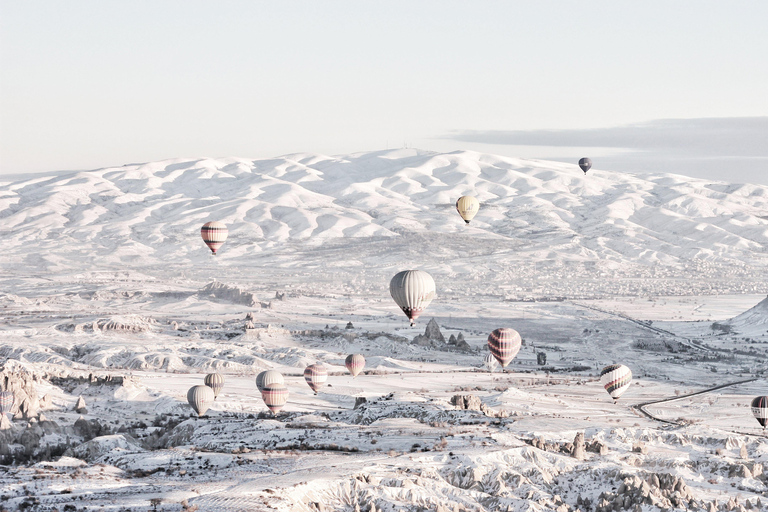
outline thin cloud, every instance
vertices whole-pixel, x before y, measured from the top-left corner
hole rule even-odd
[[[492,130],[468,130],[452,132],[440,138],[468,142],[502,145],[566,147],[591,147],[618,148],[643,152],[657,152],[704,157],[768,157],[768,117],[737,117],[731,118],[668,119],[615,127],[590,129],[512,131]]]

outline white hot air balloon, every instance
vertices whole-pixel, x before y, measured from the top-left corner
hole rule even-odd
[[[267,370],[259,373],[256,379],[256,384],[259,391],[263,393],[264,388],[270,385],[285,384],[283,375],[279,372],[275,370]]]
[[[212,389],[214,393],[214,399],[218,397],[218,395],[223,387],[224,383],[224,378],[221,374],[217,373],[212,373],[205,376],[204,380],[204,384]]]
[[[209,387],[205,385],[197,385],[189,389],[187,397],[189,403],[198,416],[203,416],[214,402],[215,398],[214,391]]]
[[[628,388],[632,379],[632,372],[627,366],[620,364],[612,364],[603,368],[600,376],[600,380],[606,390],[616,402]]]
[[[486,367],[489,372],[493,372],[497,367],[498,366],[498,362],[496,358],[493,354],[489,352],[485,357],[484,359],[484,363]]]
[[[420,270],[408,270],[400,272],[393,277],[390,283],[390,293],[396,303],[403,311],[410,320],[410,324],[413,326],[415,321],[434,298],[436,289],[434,280],[428,273]]]
[[[456,203],[456,209],[467,225],[472,220],[479,211],[480,203],[474,196],[461,196]]]

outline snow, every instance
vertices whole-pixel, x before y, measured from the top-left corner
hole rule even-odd
[[[681,477],[700,507],[735,499],[754,507],[768,489],[760,465],[768,463],[768,443],[748,406],[752,397],[768,393],[763,345],[768,341],[768,218],[768,187],[707,181],[666,174],[636,175],[599,170],[584,174],[574,165],[465,152],[438,154],[414,149],[335,156],[296,154],[263,161],[237,158],[172,160],[0,183],[3,240],[0,347],[5,373],[31,376],[46,420],[19,417],[0,436],[5,473],[0,478],[8,508],[61,509],[72,501],[90,510],[149,510],[156,499],[158,510],[245,510],[271,507],[281,510],[444,510],[597,510],[603,498],[637,475],[656,495],[642,510],[674,509],[673,496],[660,482]],[[434,277],[438,295],[413,328],[389,296],[389,280],[398,270],[422,268]],[[499,327],[514,327],[525,341],[520,353],[504,371],[484,371],[487,334]],[[290,395],[282,413],[269,414],[255,386],[255,375],[268,368],[283,372]],[[185,392],[214,370],[225,375],[225,387],[204,418],[193,416]],[[598,381],[600,367],[619,362],[633,369],[634,383],[615,405]],[[202,243],[198,228],[209,219],[227,223],[230,237],[214,257]],[[462,333],[469,350],[435,341],[426,346],[411,343],[433,318],[445,339]],[[303,368],[320,361],[330,375],[316,396],[303,381]],[[480,213],[467,226],[452,205],[466,193],[481,200]],[[608,450],[574,458],[567,447],[579,433]],[[348,353],[363,353],[368,364],[356,379],[347,373],[343,362]],[[460,410],[451,403],[455,395],[475,395],[483,410]],[[736,381],[749,381],[698,395],[685,394]],[[73,408],[81,396],[88,407],[82,422]],[[547,353],[546,367],[536,363],[539,352]]]

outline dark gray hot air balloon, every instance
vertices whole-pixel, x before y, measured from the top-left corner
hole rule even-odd
[[[580,167],[583,171],[586,174],[589,169],[591,168],[592,164],[591,160],[589,158],[585,157],[580,159],[578,163]]]

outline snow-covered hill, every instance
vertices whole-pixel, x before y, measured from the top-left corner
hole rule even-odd
[[[548,265],[579,264],[581,274],[592,269],[597,277],[609,271],[633,278],[634,267],[688,269],[694,275],[709,264],[763,269],[768,262],[768,186],[726,184],[667,174],[636,175],[592,169],[585,177],[576,165],[501,157],[465,151],[441,154],[408,149],[337,156],[298,154],[268,160],[224,159],[173,160],[34,178],[0,185],[0,213],[5,269],[23,267],[35,271],[201,264],[213,260],[198,234],[205,221],[216,220],[226,222],[231,232],[217,259],[218,265],[350,270],[378,268],[388,271],[415,265],[440,273],[491,273],[504,279],[535,274]],[[454,210],[455,199],[464,194],[476,195],[482,204],[479,214],[467,227]]]

